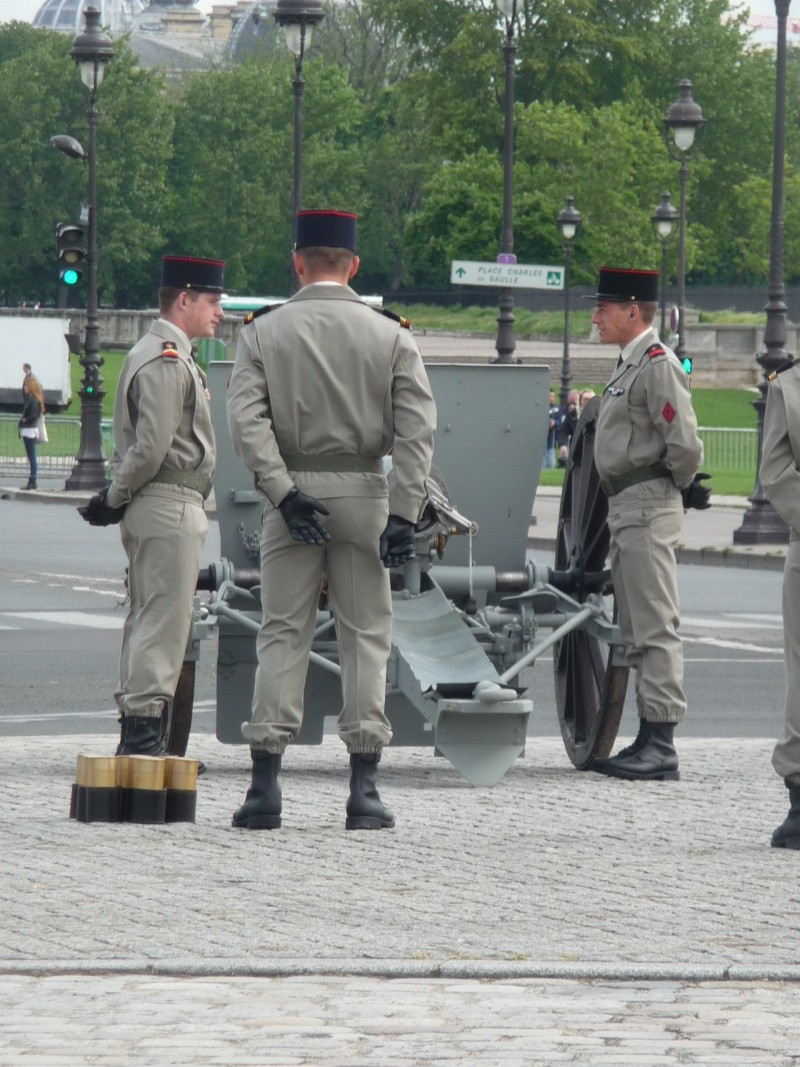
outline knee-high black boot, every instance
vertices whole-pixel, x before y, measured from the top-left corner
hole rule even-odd
[[[792,785],[786,782],[789,791],[790,803],[790,809],[783,823],[772,834],[771,843],[772,847],[786,848],[800,850],[800,786]]]
[[[373,829],[392,828],[396,825],[393,813],[382,804],[376,785],[377,767],[380,760],[380,753],[351,753],[350,758],[351,773],[350,786],[350,794],[346,807],[346,829]]]
[[[252,829],[276,829],[281,827],[282,794],[278,781],[282,758],[280,754],[255,751],[251,751],[252,765],[252,780],[243,805],[235,811],[231,821],[234,827]]]

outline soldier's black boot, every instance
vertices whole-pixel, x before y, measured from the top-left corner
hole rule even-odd
[[[233,813],[232,822],[233,827],[252,829],[278,829],[281,825],[282,795],[278,780],[282,758],[280,754],[251,750],[252,766],[252,780],[243,805]]]
[[[351,773],[350,792],[346,807],[346,830],[394,828],[395,824],[393,813],[382,804],[376,785],[377,767],[380,760],[380,753],[351,753],[350,758]]]
[[[771,839],[772,847],[800,850],[800,786],[791,785],[787,780],[786,784],[789,791],[790,801],[790,810],[784,822],[774,830]]]
[[[638,736],[633,743],[613,757],[596,759],[591,763],[591,770],[607,776],[630,780],[679,780],[678,757],[673,742],[675,724],[651,722],[641,719]]]
[[[116,755],[143,755],[159,757],[168,755],[166,738],[167,730],[167,717],[165,711],[160,716],[152,717],[128,716],[122,715],[121,738]]]
[[[21,488],[24,490],[34,490],[38,488],[37,481],[29,478],[29,479],[26,485]]]

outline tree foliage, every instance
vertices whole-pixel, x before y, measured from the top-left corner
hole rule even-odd
[[[749,45],[737,4],[724,0],[519,0],[515,34],[514,239],[519,261],[560,263],[563,253],[554,220],[568,193],[584,217],[573,258],[575,278],[590,280],[601,261],[657,267],[659,254],[649,218],[665,189],[678,201],[678,169],[662,141],[662,120],[682,78],[689,77],[707,120],[706,134],[689,168],[687,253],[690,280],[765,284],[768,259],[775,53]],[[494,0],[341,0],[329,4],[304,65],[303,206],[343,206],[358,212],[362,289],[392,291],[401,286],[447,287],[451,258],[494,259],[500,246],[505,22]],[[226,258],[231,290],[282,293],[288,287],[293,163],[293,61],[275,33],[261,53],[235,66],[194,74],[167,86],[160,75],[139,69],[124,41],[115,41],[115,56],[98,97],[100,276],[103,298],[121,303],[152,303],[159,256],[164,250]],[[48,139],[56,132],[86,138],[86,98],[63,36],[12,22],[0,27],[0,231],[6,255],[0,265],[0,295],[7,301],[56,297],[54,222],[74,218],[87,193],[85,168],[52,150]],[[790,49],[787,81],[786,271],[791,279],[800,275],[800,54]]]

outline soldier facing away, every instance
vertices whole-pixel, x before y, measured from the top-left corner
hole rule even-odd
[[[611,758],[596,759],[590,768],[602,774],[623,779],[676,780],[680,776],[672,733],[685,714],[682,643],[678,634],[679,608],[674,546],[680,533],[684,508],[708,508],[710,490],[701,484],[709,476],[696,473],[704,455],[692,406],[688,377],[674,353],[660,342],[652,323],[657,310],[658,272],[601,267],[593,321],[602,342],[618,344],[621,350],[618,365],[602,396],[596,428],[595,459],[602,487],[609,499],[610,562],[619,620],[629,662],[636,670],[636,702],[641,724],[635,742]]]
[[[192,604],[207,527],[204,501],[210,492],[216,452],[210,409],[203,377],[192,356],[191,338],[212,337],[222,317],[223,262],[179,256],[163,257],[159,298],[161,316],[127,355],[118,381],[114,411],[114,472],[111,484],[95,495],[81,513],[93,526],[120,523],[122,542],[128,558],[129,613],[123,630],[119,688],[114,695],[121,713],[121,740],[116,754],[166,755],[170,713],[191,627]]]
[[[261,541],[261,588],[263,619],[257,645],[258,660],[251,720],[241,728],[252,752],[252,781],[245,802],[233,815],[233,826],[251,829],[275,829],[281,826],[282,798],[278,778],[283,753],[302,725],[304,688],[323,575],[335,618],[342,670],[343,703],[337,728],[350,756],[351,777],[346,829],[377,829],[394,827],[393,814],[383,805],[376,786],[378,761],[393,732],[385,713],[386,670],[391,640],[391,598],[388,569],[414,558],[413,529],[425,505],[436,412],[421,356],[407,324],[366,304],[348,285],[360,265],[355,252],[356,216],[344,212],[302,211],[296,216],[294,266],[303,287],[285,305],[256,312],[241,331],[226,404],[233,445],[266,498]],[[391,452],[395,479],[390,492],[382,457]]]
[[[783,611],[786,684],[784,737],[775,745],[772,758],[773,769],[783,778],[789,792],[790,810],[785,820],[772,834],[771,843],[773,847],[800,849],[800,364],[789,361],[772,376],[768,390],[764,426],[760,480],[766,495],[791,530],[783,580]]]

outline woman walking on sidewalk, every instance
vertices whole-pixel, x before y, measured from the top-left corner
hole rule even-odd
[[[22,414],[18,426],[26,451],[30,470],[28,483],[22,488],[28,490],[37,489],[37,476],[38,472],[36,450],[37,440],[44,439],[44,419],[45,407],[42,390],[39,381],[31,376],[24,381],[23,392],[25,399]]]

